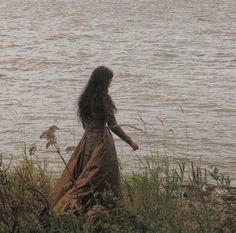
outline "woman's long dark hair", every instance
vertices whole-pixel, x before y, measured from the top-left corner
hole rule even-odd
[[[112,80],[113,76],[113,72],[111,70],[104,66],[99,66],[93,71],[89,80],[83,92],[79,98],[78,101],[78,109],[77,114],[81,121],[83,121],[83,119],[90,118],[96,118],[103,119],[105,115],[104,114],[104,102],[105,98],[109,100],[114,110],[116,110],[116,108],[111,98],[108,93],[109,81]]]

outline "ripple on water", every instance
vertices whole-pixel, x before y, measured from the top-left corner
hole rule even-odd
[[[146,128],[146,135],[132,128],[125,128],[131,137],[142,142],[143,152],[148,152],[148,148],[156,144],[163,153],[163,132],[166,133],[166,142],[178,157],[185,155],[194,158],[202,157],[221,166],[224,171],[236,178],[233,166],[235,164],[236,108],[235,51],[234,42],[236,38],[236,9],[233,0],[223,1],[220,5],[213,1],[188,1],[180,0],[176,2],[131,0],[122,2],[113,0],[107,1],[75,1],[39,1],[29,0],[26,5],[22,1],[6,0],[1,2],[0,17],[2,24],[0,38],[0,83],[1,87],[0,100],[1,129],[0,134],[1,150],[13,154],[20,144],[20,136],[24,131],[24,136],[28,143],[36,142],[43,147],[43,143],[38,139],[41,132],[51,125],[60,124],[60,140],[63,148],[79,141],[83,131],[76,117],[76,102],[93,68],[102,64],[110,66],[115,73],[110,92],[118,108],[117,119],[121,123],[132,124],[141,128]],[[130,154],[130,148],[116,139],[117,149],[126,169],[131,169],[133,161],[126,154]],[[61,169],[60,159],[44,150],[41,155],[48,158],[53,169]],[[144,121],[155,126],[143,125]],[[137,113],[141,113],[142,121]],[[172,128],[174,133],[169,133]],[[20,127],[17,132],[16,127]]]

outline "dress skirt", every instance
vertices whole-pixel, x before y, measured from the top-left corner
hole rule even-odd
[[[74,151],[61,176],[52,190],[51,193],[55,212],[59,212],[72,211],[80,208],[97,192],[101,192],[105,190],[111,190],[120,200],[124,196],[122,195],[121,182],[116,149],[115,147],[113,137],[109,129],[107,127],[102,131],[85,132],[79,143]]]

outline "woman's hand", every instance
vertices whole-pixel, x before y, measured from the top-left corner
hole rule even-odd
[[[130,144],[130,145],[133,149],[134,151],[139,149],[139,145],[135,142],[133,140]]]

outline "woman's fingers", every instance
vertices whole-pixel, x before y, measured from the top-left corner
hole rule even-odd
[[[131,144],[131,148],[132,147],[134,151],[139,149],[139,145],[135,142],[132,142]]]

